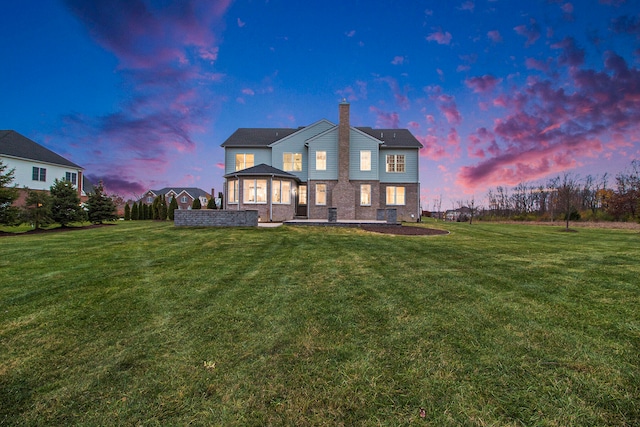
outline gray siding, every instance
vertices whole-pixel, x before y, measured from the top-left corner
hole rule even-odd
[[[252,147],[248,148],[238,148],[235,147],[231,148],[225,148],[225,174],[227,174],[235,172],[235,155],[244,153],[247,154],[254,154],[254,166],[264,163],[265,164],[270,165],[271,161],[271,153],[269,148],[256,148]]]
[[[379,153],[379,175],[381,183],[417,183],[419,179],[419,151],[416,149],[381,149]],[[390,154],[405,154],[405,173],[386,173],[386,155]]]
[[[314,138],[309,144],[309,150],[310,168],[308,176],[309,180],[338,180],[338,133],[337,128],[335,128]],[[315,170],[315,161],[316,151],[327,151],[327,162],[325,171],[319,171]]]
[[[370,136],[355,130],[352,128],[350,131],[350,145],[349,174],[350,180],[371,180],[375,181],[379,180],[378,164],[379,162],[379,142]],[[360,171],[360,151],[365,150],[371,151],[371,171]]]

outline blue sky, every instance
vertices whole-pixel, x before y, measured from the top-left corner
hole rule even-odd
[[[425,145],[420,157],[423,208],[432,208],[434,198],[443,197],[443,209],[458,200],[484,197],[488,188],[542,181],[567,171],[582,176],[620,173],[640,154],[640,4],[638,0],[520,1],[505,0],[411,1],[402,2],[353,0],[310,2],[275,0],[216,1],[124,0],[29,0],[3,3],[0,50],[3,62],[0,86],[0,128],[16,130],[81,165],[92,180],[103,180],[108,191],[130,197],[165,186],[193,186],[221,191],[223,152],[219,145],[239,127],[299,127],[324,118],[337,123],[338,103],[345,97],[351,104],[351,125],[408,128]]]

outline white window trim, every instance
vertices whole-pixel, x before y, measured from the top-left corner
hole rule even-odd
[[[316,184],[315,193],[315,202],[316,206],[326,206],[327,204],[327,184],[318,183]],[[318,190],[321,185],[324,189],[324,202],[320,203],[318,197],[319,192]]]
[[[406,169],[406,158],[404,154],[387,154],[386,157],[386,169],[385,169],[387,173],[405,173]],[[402,165],[402,170],[398,170],[398,165]],[[402,163],[397,161],[402,157]]]
[[[371,151],[369,150],[361,150],[360,153],[360,171],[371,171]],[[366,152],[368,155],[368,168],[364,168],[363,165],[363,156]]]
[[[403,186],[388,186],[385,191],[386,195],[386,205],[391,206],[405,206],[406,204],[406,188]],[[399,187],[403,189],[402,193],[403,197],[402,203],[398,203],[398,193],[397,189],[399,189]],[[389,190],[393,188],[393,199],[390,204],[389,197]]]
[[[372,194],[372,188],[371,184],[361,184],[360,187],[360,206],[371,206],[372,204],[372,200],[371,202],[372,197],[371,192]],[[363,203],[362,195],[365,194],[362,189],[366,187],[368,187],[369,192],[368,190],[369,202],[367,203]]]

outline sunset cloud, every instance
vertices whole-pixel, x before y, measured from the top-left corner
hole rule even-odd
[[[473,77],[465,80],[465,84],[470,88],[476,93],[484,93],[492,91],[494,87],[502,81],[491,75],[485,75],[483,76]]]
[[[452,37],[452,35],[448,32],[437,31],[428,35],[426,38],[427,41],[434,41],[442,45],[449,45],[451,41]]]
[[[528,47],[532,45],[539,39],[541,35],[541,31],[539,26],[535,19],[531,18],[528,25],[522,25],[514,27],[514,31],[518,34],[522,36],[526,37],[527,40],[524,46]]]

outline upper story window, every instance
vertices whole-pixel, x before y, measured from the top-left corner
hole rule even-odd
[[[367,150],[363,150],[361,151],[360,152],[360,171],[370,171],[371,169],[371,151]]]
[[[74,185],[78,184],[77,183],[77,173],[67,172],[65,174],[65,180],[70,182]]]
[[[242,153],[235,155],[235,169],[236,171],[241,170],[255,166],[254,165],[254,154]]]
[[[46,181],[46,168],[33,167],[32,172],[32,179],[35,181]]]
[[[187,203],[188,199],[187,200],[187,196],[182,196],[181,198],[181,202],[183,203]]]
[[[147,203],[153,203],[153,197],[149,196],[147,198]]]
[[[386,155],[386,172],[405,172],[405,155],[398,154],[394,155]]]
[[[283,167],[284,171],[302,171],[302,153],[283,153]]]
[[[316,151],[316,170],[321,171],[325,171],[326,169],[326,151]]]

